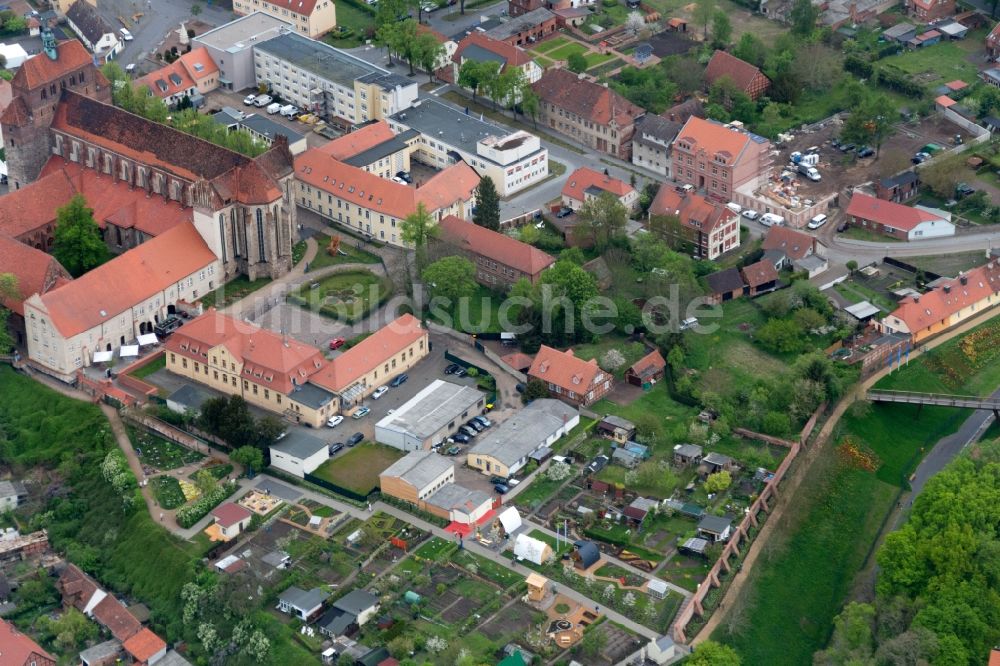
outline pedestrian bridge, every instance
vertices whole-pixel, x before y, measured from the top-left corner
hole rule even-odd
[[[991,410],[995,412],[1000,411],[1000,398],[917,392],[889,390],[868,390],[867,397],[870,401],[888,403],[907,403],[911,404],[943,406],[961,408],[982,409]]]

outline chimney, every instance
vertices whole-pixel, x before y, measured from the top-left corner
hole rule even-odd
[[[959,280],[962,285],[967,285],[968,283],[968,279],[967,275],[962,274],[961,276],[960,274]]]
[[[950,294],[951,290],[951,286],[946,284],[947,285],[943,285],[943,290],[945,294]]]

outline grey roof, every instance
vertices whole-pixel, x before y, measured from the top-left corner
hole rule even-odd
[[[630,503],[629,507],[638,509],[645,512],[649,512],[659,505],[657,501],[643,497],[637,497]]]
[[[882,311],[879,308],[868,301],[865,300],[858,303],[845,307],[844,310],[857,319],[862,320],[869,318],[876,315]]]
[[[412,80],[389,72],[336,48],[315,40],[290,32],[257,45],[255,49],[290,63],[296,67],[307,71],[323,79],[337,83],[351,89],[355,80],[363,80],[367,82],[382,83],[391,88],[397,85],[417,85]]]
[[[293,28],[290,23],[262,12],[256,12],[239,18],[195,37],[194,42],[231,52],[237,52],[256,45],[263,39],[267,39],[278,34],[280,27]]]
[[[592,541],[575,541],[574,546],[584,568],[587,568],[596,562],[600,559],[600,550]]]
[[[92,44],[96,44],[105,34],[115,34],[115,30],[101,17],[96,8],[84,0],[78,0],[66,11],[66,17]]]
[[[264,116],[257,114],[253,114],[246,117],[240,122],[241,126],[248,128],[272,140],[278,135],[283,135],[288,138],[291,144],[303,137],[303,134],[292,129],[285,125],[276,122]]]
[[[666,651],[672,648],[675,644],[672,638],[668,635],[664,635],[656,639],[655,643],[659,650]]]
[[[307,611],[312,609],[321,604],[327,597],[326,592],[319,588],[314,588],[308,591],[302,589],[296,586],[293,586],[288,588],[280,594],[279,601],[284,602],[296,608]]]
[[[326,449],[327,445],[324,441],[318,438],[299,431],[298,429],[291,429],[283,439],[269,447],[273,451],[278,451],[299,459],[304,459],[309,457],[322,449]]]
[[[824,258],[814,254],[800,259],[793,260],[793,265],[802,270],[806,270],[810,272],[823,269],[828,265],[828,261]]]
[[[376,428],[383,428],[405,432],[419,439],[425,439],[432,436],[454,420],[484,400],[484,394],[474,388],[458,385],[442,380],[435,380],[412,398],[376,424]]]
[[[626,419],[616,415],[606,415],[600,422],[600,424],[608,424],[616,428],[621,428],[627,430],[634,430],[636,427],[634,423]]]
[[[453,107],[446,105],[435,99],[422,99],[419,104],[392,116],[393,121],[470,154],[477,154],[477,142],[490,137],[506,137],[515,131],[478,118]],[[485,157],[478,155],[476,159],[488,161]]]
[[[462,52],[462,59],[478,62],[497,62],[504,66],[508,60],[505,57],[493,51],[484,48],[477,44],[469,44]]]
[[[336,607],[332,607],[325,611],[317,623],[319,627],[333,637],[344,635],[352,624],[356,623],[357,619],[357,614],[346,611]]]
[[[296,402],[317,409],[327,404],[335,398],[334,394],[312,383],[297,385],[294,390],[293,396]]]
[[[276,567],[282,563],[286,558],[290,557],[288,553],[282,550],[276,550],[268,553],[261,558],[261,561],[266,564]]]
[[[903,185],[913,184],[919,180],[918,174],[913,170],[906,170],[892,177],[882,179],[881,185],[888,188]]]
[[[704,456],[703,461],[710,464],[722,466],[732,464],[734,459],[726,455],[715,452],[710,452]]]
[[[491,501],[491,495],[479,490],[470,489],[453,483],[446,483],[437,491],[425,498],[425,502],[449,511],[456,509],[468,511],[480,506],[487,502]]]
[[[186,384],[166,397],[168,401],[177,403],[185,407],[194,411],[199,411],[203,404],[213,396],[211,394],[195,386]]]
[[[15,497],[27,495],[27,492],[24,485],[19,481],[6,481],[0,481],[0,498]]]
[[[702,455],[703,449],[701,446],[692,444],[682,444],[675,446],[674,450],[675,454],[690,458],[699,457]]]
[[[737,268],[730,268],[725,270],[716,272],[705,276],[705,280],[712,293],[717,294],[723,294],[742,290],[744,286],[743,277]]]
[[[728,517],[722,517],[711,515],[704,515],[701,519],[697,526],[699,530],[703,530],[715,534],[722,534],[727,528],[731,527],[732,519]]]
[[[469,454],[489,455],[506,466],[510,466],[547,443],[547,439],[562,427],[566,421],[578,415],[577,410],[558,400],[552,399],[538,399],[502,423],[490,432],[480,435],[481,439],[469,449]]]
[[[449,470],[453,470],[454,466],[453,461],[430,450],[419,450],[408,453],[382,472],[379,476],[396,477],[419,490],[431,483]]]
[[[343,160],[347,164],[360,168],[371,164],[400,151],[407,149],[407,145],[406,141],[398,136],[392,138],[380,143],[375,146]]]
[[[362,589],[354,589],[343,597],[334,602],[333,606],[346,612],[356,615],[360,615],[379,603],[379,597]]]
[[[89,663],[102,663],[119,654],[122,650],[122,643],[116,639],[112,639],[93,646],[80,652],[79,656],[82,661]]]
[[[494,39],[503,41],[522,32],[528,31],[538,26],[547,21],[556,19],[556,15],[551,11],[543,7],[531,11],[517,17],[511,19],[485,32],[486,36]]]
[[[636,124],[635,137],[640,137],[645,133],[663,142],[669,143],[674,140],[682,127],[681,123],[672,121],[662,116],[654,114],[647,114],[639,119]]]
[[[681,548],[692,551],[697,553],[704,554],[705,550],[710,544],[706,539],[700,538],[688,538],[681,546]]]
[[[156,662],[158,666],[191,666],[190,662],[183,657],[173,649],[170,649],[161,659]]]
[[[639,453],[622,448],[616,448],[612,453],[611,460],[620,460],[629,464],[634,463],[642,459]]]
[[[883,37],[890,39],[897,39],[910,33],[916,30],[915,26],[909,23],[901,22],[889,28],[883,32]]]

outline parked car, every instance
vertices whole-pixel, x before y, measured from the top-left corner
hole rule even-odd
[[[827,222],[829,218],[826,214],[819,214],[810,219],[807,225],[808,228],[812,230],[818,229],[822,226]]]
[[[135,63],[129,63],[125,68],[125,72],[128,74],[132,74],[135,72],[136,68],[137,67]]]
[[[444,371],[444,375],[449,375],[454,374],[462,368],[458,364],[452,363],[446,367]]]
[[[300,114],[300,110],[297,106],[290,104],[283,106],[280,110],[280,114],[284,117],[289,118],[293,118]]]
[[[395,177],[399,178],[408,184],[412,184],[412,178],[408,172],[404,171],[400,171],[395,174]]]
[[[485,416],[479,415],[481,416],[477,416],[472,419],[480,423],[485,427],[488,428],[492,426],[492,421]]]
[[[839,149],[844,153],[848,153],[854,151],[856,147],[856,144],[850,143],[840,145]]]
[[[868,146],[863,146],[858,150],[857,154],[859,158],[866,158],[871,157],[875,155],[875,150]]]
[[[573,214],[574,211],[570,208],[566,207],[563,207],[557,212],[556,217],[560,219],[567,217]]]
[[[128,29],[123,27],[119,31],[124,41],[128,42],[133,41],[134,37],[133,36]]]
[[[183,324],[183,322],[181,318],[175,315],[167,315],[167,317],[162,321],[154,326],[153,332],[158,336],[162,338],[168,336]]]
[[[457,455],[461,450],[461,446],[454,445],[445,450],[445,454],[449,456]]]
[[[336,415],[329,418],[327,422],[327,427],[333,428],[343,422],[344,418],[342,415]]]
[[[486,429],[482,424],[475,420],[471,418],[465,425],[471,428],[477,432],[477,433],[481,432]]]
[[[457,433],[450,438],[449,437],[449,441],[457,443],[465,444],[470,443],[471,439],[467,434],[461,433]]]
[[[928,153],[923,151],[916,153],[911,159],[912,164],[921,164],[932,156]]]
[[[279,102],[273,102],[267,106],[266,111],[270,116],[277,113],[281,110],[282,106]]]
[[[509,487],[504,484],[494,484],[494,489],[497,494],[503,495],[509,492]]]
[[[331,339],[329,343],[329,350],[337,350],[345,344],[345,339],[342,337],[336,337]]]
[[[494,485],[501,484],[506,484],[508,478],[495,475],[490,477],[490,483]]]
[[[471,438],[475,437],[478,433],[478,431],[470,426],[466,425],[462,425],[464,426],[460,426],[458,430]]]
[[[515,389],[519,394],[523,394],[526,390],[526,384],[522,383],[517,383],[515,387]]]
[[[760,217],[760,224],[766,227],[776,226],[780,226],[784,224],[784,218],[772,213],[766,213]]]
[[[364,435],[360,432],[355,432],[347,441],[347,446],[352,447],[364,440]]]
[[[749,220],[756,220],[760,216],[758,212],[750,209],[746,209],[742,211],[741,215],[745,218]]]
[[[371,412],[370,408],[366,406],[363,406],[358,409],[352,414],[352,418],[356,419],[360,419],[366,416]]]
[[[821,180],[821,176],[819,172],[815,167],[802,164],[799,164],[797,168],[799,174],[803,175],[813,182],[817,182]]]
[[[255,93],[251,93],[244,98],[243,103],[245,105],[253,105],[255,101],[257,96]]]
[[[394,388],[399,387],[408,380],[408,375],[405,373],[399,375],[392,380],[389,385]]]
[[[468,373],[467,369],[463,367],[459,367],[459,369],[455,371],[454,376],[460,378],[465,377]]]
[[[381,398],[384,394],[388,392],[389,388],[383,385],[377,388],[371,395],[372,399],[377,400]]]
[[[593,474],[598,472],[604,468],[608,464],[609,460],[608,456],[601,454],[596,456],[586,468],[589,473]]]
[[[340,442],[329,445],[329,455],[334,455],[340,451],[344,449],[344,444]]]
[[[259,108],[263,108],[269,105],[273,102],[273,98],[269,95],[264,94],[259,96],[254,100],[253,105]]]
[[[959,198],[968,196],[975,193],[977,191],[972,187],[964,182],[960,182],[956,187],[956,193]]]

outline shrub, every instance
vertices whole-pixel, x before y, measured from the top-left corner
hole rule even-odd
[[[189,528],[199,521],[237,489],[237,483],[230,483],[219,486],[212,492],[203,496],[193,503],[180,509],[177,513],[176,518],[179,525],[184,528]]]

